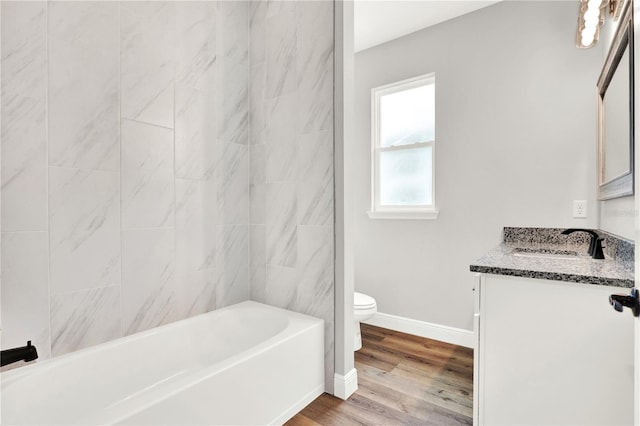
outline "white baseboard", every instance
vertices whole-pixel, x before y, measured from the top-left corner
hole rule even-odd
[[[340,375],[336,373],[334,376],[334,395],[339,398],[345,400],[350,396],[358,389],[357,376],[357,372],[355,368],[354,368],[345,375]]]
[[[373,325],[418,336],[466,347],[470,348],[474,348],[474,333],[471,331],[435,324],[413,319],[378,312],[372,318],[363,322]]]

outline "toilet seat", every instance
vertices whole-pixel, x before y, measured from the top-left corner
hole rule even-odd
[[[354,292],[354,308],[356,311],[365,310],[369,310],[376,307],[376,302],[374,298],[365,294]]]

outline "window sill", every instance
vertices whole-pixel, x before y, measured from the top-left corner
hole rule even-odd
[[[423,211],[367,211],[368,219],[377,220],[433,220],[437,219],[438,215],[438,210],[425,210]]]

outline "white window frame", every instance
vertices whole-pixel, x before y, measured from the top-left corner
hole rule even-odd
[[[427,74],[371,89],[371,115],[372,119],[371,138],[371,210],[367,212],[370,219],[435,219],[439,216],[436,208],[435,175],[435,140],[420,142],[406,145],[387,147],[380,147],[380,100],[382,96],[415,88],[430,84],[435,84],[435,73]],[[379,174],[380,152],[408,149],[428,146],[432,147],[432,162],[431,166],[432,176],[432,205],[413,205],[401,206],[381,205],[379,197],[380,189],[380,178]]]

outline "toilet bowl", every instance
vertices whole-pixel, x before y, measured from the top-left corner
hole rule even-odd
[[[377,305],[374,298],[365,294],[354,292],[354,318],[355,322],[354,351],[360,350],[362,346],[361,329],[360,323],[372,317],[377,311]]]

